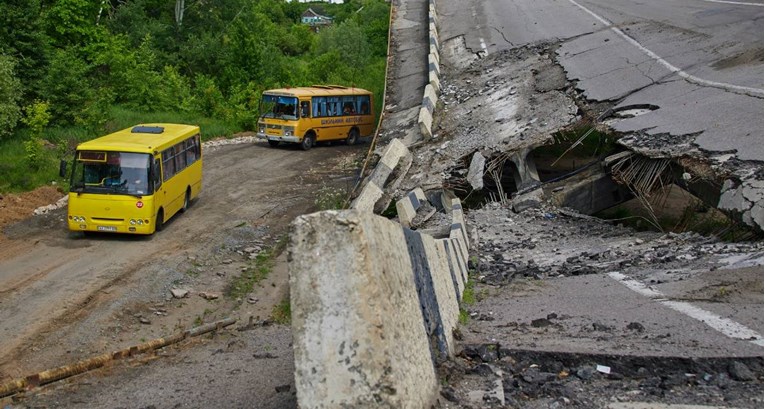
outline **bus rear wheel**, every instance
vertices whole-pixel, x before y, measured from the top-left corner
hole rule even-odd
[[[155,221],[155,232],[159,232],[163,230],[164,224],[164,215],[163,210],[160,209],[157,214]]]
[[[352,128],[349,132],[349,133],[346,139],[346,144],[349,145],[353,145],[357,143],[359,137],[359,133],[358,129],[354,128]]]
[[[302,143],[301,144],[301,148],[306,151],[311,149],[314,143],[313,136],[314,135],[306,135],[303,139]]]
[[[278,146],[280,142],[276,140],[268,140],[268,142],[269,146],[273,147],[277,147]]]

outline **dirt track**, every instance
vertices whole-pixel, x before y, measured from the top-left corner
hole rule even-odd
[[[286,271],[278,262],[271,274],[245,299],[233,299],[225,295],[230,283],[253,261],[245,248],[269,248],[286,233],[289,222],[297,215],[313,211],[317,191],[325,184],[345,188],[354,182],[351,164],[367,147],[322,146],[307,152],[287,147],[272,149],[263,143],[222,146],[205,153],[203,192],[187,213],[173,218],[162,232],[151,237],[100,235],[81,236],[67,232],[64,225],[65,209],[27,219],[6,228],[4,244],[0,248],[0,328],[4,334],[0,346],[0,382],[174,333],[177,329],[230,316],[245,319],[250,315],[266,318],[287,293]],[[189,298],[175,299],[170,296],[169,288],[190,289]],[[200,291],[219,295],[219,299],[209,300],[199,296]]]

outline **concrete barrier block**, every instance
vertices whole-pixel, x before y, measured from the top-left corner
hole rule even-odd
[[[431,44],[429,47],[429,54],[432,54],[437,56],[439,60],[439,64],[440,62],[440,52],[438,48]]]
[[[460,301],[464,290],[464,284],[459,266],[453,250],[450,245],[449,239],[437,239],[436,242],[440,255],[446,262],[449,269],[449,277],[451,280],[453,288],[455,292],[455,299]]]
[[[431,53],[431,54],[428,55],[428,60],[429,72],[433,72],[437,75],[440,75],[440,71],[439,60],[437,55]]]
[[[351,207],[352,209],[356,209],[368,212],[372,212],[376,203],[383,195],[382,189],[373,183],[368,183],[363,186],[361,193],[353,200]]]
[[[460,245],[460,249],[465,263],[466,263],[469,255],[468,250],[469,241],[463,215],[461,203],[457,198],[451,200],[452,206],[452,222],[450,234],[450,238],[458,240]]]
[[[438,29],[435,23],[431,22],[429,24],[429,35],[437,40],[438,40],[439,36],[438,33]]]
[[[401,199],[396,202],[397,215],[400,223],[403,227],[411,227],[411,222],[417,214],[417,211],[423,202],[427,200],[423,191],[419,187],[410,192]]]
[[[428,84],[425,87],[423,98],[423,106],[428,108],[431,114],[432,115],[435,110],[438,100],[437,94],[434,87]]]
[[[422,309],[426,324],[431,326],[429,333],[431,340],[431,345],[437,344],[441,358],[453,357],[454,347],[453,330],[458,325],[459,311],[459,301],[448,265],[446,254],[433,237],[407,229],[403,229],[409,247],[409,251],[417,281],[419,272],[422,281],[418,282],[418,290],[421,306],[428,303],[422,295],[432,294],[434,301],[430,307]]]
[[[431,33],[429,36],[429,40],[430,46],[434,46],[437,50],[440,50],[440,46],[439,44],[438,37],[435,35]]]
[[[357,210],[347,210],[341,212],[329,211],[298,217],[293,223],[289,268],[296,383],[298,406],[303,409],[351,407],[416,408],[430,407],[436,397],[437,383],[428,337],[423,329],[423,315],[415,282],[415,274],[404,229],[384,218]]]
[[[424,105],[420,110],[418,121],[421,133],[425,139],[430,139],[433,137],[432,130],[432,124],[433,118],[430,110],[429,110]]]
[[[400,159],[409,153],[408,148],[398,139],[393,139],[387,146],[383,154],[380,162],[385,165],[390,169],[394,169],[398,163]]]
[[[430,85],[434,88],[436,92],[440,94],[440,84],[439,77],[437,73],[433,71],[429,71],[429,77],[428,75],[429,81],[429,85]]]

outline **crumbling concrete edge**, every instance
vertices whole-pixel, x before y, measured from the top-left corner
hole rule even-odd
[[[717,208],[721,210],[740,214],[741,220],[746,224],[752,227],[756,227],[763,231],[763,180],[749,179],[737,184],[734,180],[729,179],[725,181],[721,190],[721,194]]]
[[[438,388],[435,366],[437,360],[453,356],[455,348],[453,333],[459,321],[459,305],[467,280],[467,232],[459,199],[447,199],[452,218],[450,237],[437,239],[361,209],[321,212],[298,217],[292,224],[289,267],[293,341],[295,356],[295,375],[298,403],[300,408],[369,407],[423,408],[436,399]]]
[[[437,19],[438,21],[435,4],[435,0],[429,0],[429,43],[428,68],[428,83],[425,88],[422,104],[419,114],[418,121],[421,133],[424,139],[429,139],[433,138],[432,127],[434,112],[437,104],[441,86],[439,78],[440,76],[440,47],[438,38]]]

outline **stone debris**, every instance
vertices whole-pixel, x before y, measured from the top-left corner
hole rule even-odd
[[[197,294],[206,300],[214,300],[219,298],[220,297],[219,294],[207,292],[201,292]]]
[[[189,294],[189,290],[185,289],[184,289],[172,288],[174,289],[170,289],[170,291],[173,297],[179,299],[187,297]]]

